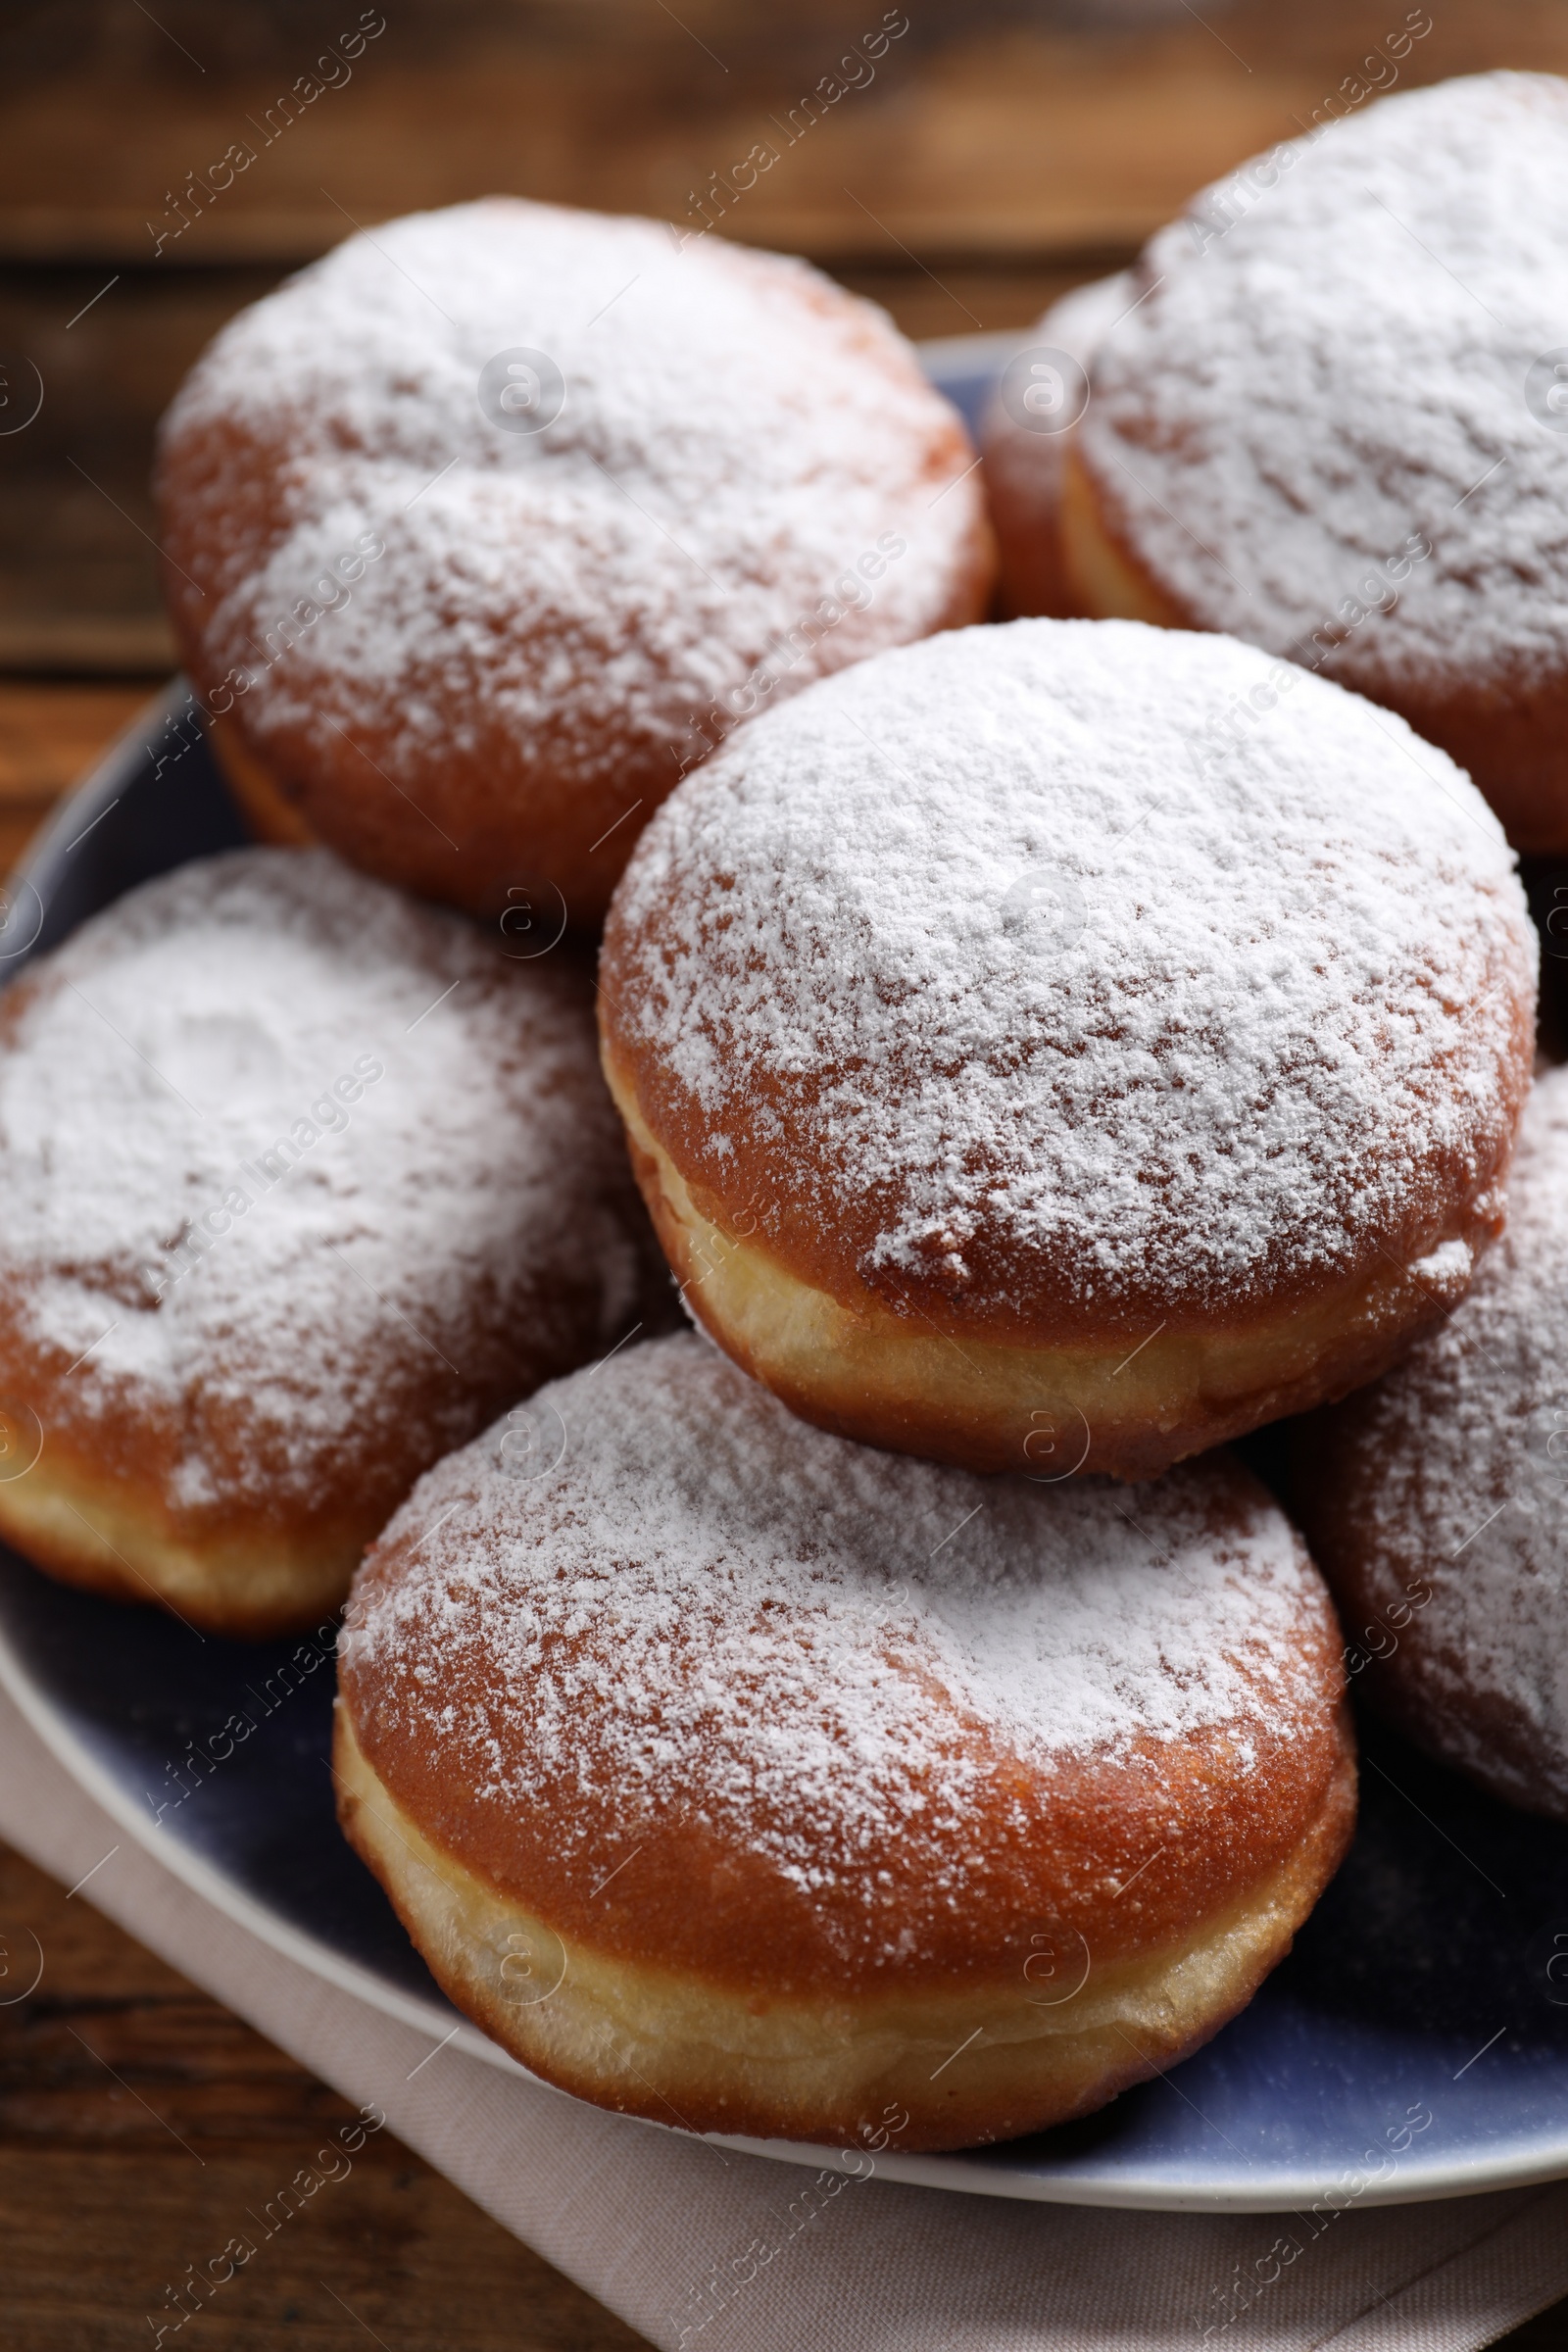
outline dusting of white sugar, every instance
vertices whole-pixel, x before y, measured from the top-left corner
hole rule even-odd
[[[614,1042],[693,1177],[736,1208],[734,1165],[761,1172],[755,1222],[855,1237],[858,1275],[898,1304],[905,1277],[928,1276],[964,1307],[1148,1328],[1371,1268],[1386,1249],[1432,1250],[1460,1200],[1482,1197],[1505,1161],[1527,1066],[1524,1022],[1535,985],[1536,938],[1499,826],[1462,771],[1394,715],[1321,681],[1225,638],[1118,622],[1030,620],[956,632],[878,657],[754,722],[682,786],[644,834],[612,906],[604,966]]]
[[[409,217],[354,238],[228,324],[185,383],[164,425],[164,466],[176,611],[259,742],[333,752],[333,726],[386,740],[385,768],[423,808],[445,816],[444,766],[502,727],[530,763],[559,778],[614,776],[628,759],[657,760],[661,789],[694,757],[693,717],[719,731],[769,694],[939,625],[984,529],[963,431],[883,314],[843,294],[803,264],[704,240],[681,251],[663,225],[498,199]],[[529,433],[480,404],[481,371],[518,351],[543,422]],[[326,568],[368,535],[384,550],[303,630],[286,621]],[[828,598],[831,622],[770,659],[776,641],[815,617]]]
[[[1328,673],[1376,695],[1446,691],[1456,670],[1516,696],[1561,669],[1568,647],[1568,437],[1544,399],[1558,384],[1547,362],[1568,344],[1568,84],[1552,75],[1494,74],[1390,98],[1204,192],[1149,245],[1137,274],[1144,295],[1100,345],[1079,446],[1110,523],[1195,618],[1284,654],[1366,605],[1362,585],[1416,539],[1432,551],[1386,585],[1375,609],[1323,662]]]
[[[951,1897],[965,1807],[1012,1757],[1026,1773],[1140,1751],[1149,1785],[1197,1733],[1221,1732],[1242,1774],[1250,1754],[1323,1725],[1327,1595],[1283,1514],[1221,1463],[1184,1467],[1135,1496],[1096,1480],[1054,1487],[988,1478],[858,1446],[805,1425],[696,1335],[645,1344],[542,1392],[527,1408],[557,1459],[533,1479],[514,1475],[506,1423],[427,1474],[361,1571],[342,1642],[344,1685],[378,1752],[435,1744],[454,1815],[514,1815],[553,1789],[563,1854],[614,1821],[629,1845],[640,1809],[673,1807],[760,1855],[806,1891],[858,1881],[891,1838],[946,1844],[941,1882]]]
[[[1510,1191],[1510,1224],[1463,1302],[1386,1379],[1339,1408],[1334,1420],[1327,1508],[1342,1525],[1354,1596],[1347,1605],[1347,1635],[1373,1656],[1388,1655],[1385,1673],[1400,1687],[1400,1712],[1425,1742],[1525,1805],[1568,1813],[1568,1552],[1563,1542],[1568,1474],[1568,1069],[1542,1078],[1525,1111]]]
[[[113,1463],[128,1445],[135,1472],[148,1476],[165,1446],[172,1505],[246,1504],[339,1492],[350,1461],[384,1467],[423,1440],[425,1461],[469,1435],[533,1361],[541,1378],[621,1334],[638,1292],[639,1258],[621,1140],[596,1066],[586,979],[506,960],[468,925],[351,871],[325,853],[254,849],[187,864],[120,900],[0,997],[0,1392],[18,1385],[6,1328],[49,1391],[42,1417]]]

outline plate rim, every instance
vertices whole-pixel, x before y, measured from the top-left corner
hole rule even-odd
[[[57,1763],[110,1818],[195,1894],[283,1957],[382,2014],[517,2078],[570,2097],[525,2068],[471,2022],[397,1986],[277,1915],[212,1863],[142,1817],[123,1788],[94,1756],[29,1673],[0,1613],[0,1685]],[[974,2161],[988,2151],[898,2155],[883,2150],[863,2177],[1013,2201],[1111,2210],[1265,2214],[1307,2210],[1341,2189],[1315,2174],[1276,2175],[1267,2190],[1250,2189],[1242,2180],[1206,2187],[1163,2180],[1099,2181],[1023,2173],[999,2162]],[[117,785],[127,786],[174,710],[195,699],[183,673],[176,673],[120,732],[80,783],[63,798],[11,878],[39,894],[81,832],[80,819],[106,813]],[[1398,2206],[1540,2185],[1568,2177],[1567,2127],[1557,2153],[1454,2159],[1396,2170],[1386,2182],[1370,2182],[1339,2209]],[[843,2169],[847,2150],[829,2145],[680,2131],[677,2135],[801,2167]],[[946,338],[939,357],[953,368],[965,344],[995,346],[997,337]],[[662,2132],[677,2130],[651,2119],[626,2116],[619,2120]],[[19,972],[35,949],[30,946],[11,961]]]

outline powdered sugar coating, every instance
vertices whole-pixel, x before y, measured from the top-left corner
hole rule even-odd
[[[680,789],[648,829],[615,898],[602,969],[612,1044],[683,1174],[808,1265],[848,1235],[856,1275],[895,1304],[920,1285],[974,1313],[1147,1334],[1153,1321],[1302,1294],[1396,1251],[1402,1261],[1452,1238],[1456,1203],[1479,1197],[1503,1167],[1527,1073],[1536,943],[1500,828],[1461,771],[1392,715],[1295,670],[1279,694],[1265,656],[1229,640],[1115,622],[1031,620],[955,633],[878,658],[757,721]],[[1031,878],[1045,877],[1046,929],[1032,929]]]
[[[1455,674],[1517,697],[1561,674],[1568,656],[1568,442],[1526,405],[1526,371],[1564,344],[1568,312],[1568,84],[1552,76],[1495,73],[1386,99],[1202,192],[1148,248],[1138,271],[1147,296],[1101,344],[1079,449],[1110,526],[1194,620],[1303,660],[1376,697],[1400,703],[1448,691]],[[1416,539],[1433,553],[1401,571],[1392,610],[1366,612],[1396,593],[1385,567]]]
[[[418,1470],[522,1389],[619,1336],[635,1309],[641,1248],[612,1111],[594,1065],[589,993],[584,978],[506,961],[467,924],[351,872],[327,854],[250,850],[187,864],[115,903],[0,997],[0,1390],[31,1395],[48,1430],[145,1478],[162,1470],[172,1511],[270,1507],[376,1491],[391,1471],[388,1507]]]
[[[1392,1374],[1340,1408],[1331,1423],[1327,1458],[1312,1475],[1327,1528],[1323,1559],[1343,1590],[1350,1642],[1385,1663],[1371,1670],[1421,1741],[1518,1803],[1568,1816],[1568,1555],[1563,1547],[1568,1453],[1568,1069],[1543,1076],[1525,1111],[1511,1185],[1509,1226],[1464,1300]]]
[[[368,741],[391,781],[461,841],[464,809],[453,768],[504,738],[521,775],[609,788],[636,768],[623,797],[668,789],[680,770],[741,713],[868,651],[940,625],[984,535],[962,429],[887,320],[802,264],[703,240],[683,250],[662,224],[499,199],[406,218],[356,237],[229,323],[190,376],[165,421],[163,462],[174,610],[210,690],[220,682],[255,744],[292,766],[341,758],[341,736]],[[512,348],[542,352],[564,378],[564,408],[536,434],[499,429],[477,398],[481,368]],[[347,594],[315,584],[367,534],[383,547]],[[832,618],[769,657],[776,640],[819,619],[829,600]]]
[[[897,1957],[893,1914],[915,1943],[929,1913],[961,1907],[989,1865],[977,1816],[1003,1782],[1019,1824],[1039,1801],[1026,1776],[1129,1760],[1144,1799],[1184,1818],[1191,1741],[1211,1734],[1214,1788],[1332,1725],[1332,1621],[1320,1583],[1282,1513],[1223,1461],[1181,1470],[1139,1493],[1135,1519],[1109,1485],[982,1478],[859,1446],[805,1426],[698,1336],[647,1344],[540,1393],[528,1413],[558,1433],[559,1465],[532,1480],[511,1474],[505,1425],[429,1473],[368,1559],[356,1586],[339,1655],[358,1730],[396,1793],[416,1756],[435,1760],[444,1790],[442,1838],[505,1856],[510,1823],[550,1822],[551,1868],[568,1875],[613,1832],[629,1848],[644,1817],[680,1824],[689,1853],[745,1851],[880,1959]],[[1115,1856],[1116,1827],[1101,1824],[1101,1867]]]

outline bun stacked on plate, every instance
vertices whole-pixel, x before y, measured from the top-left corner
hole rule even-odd
[[[1265,657],[1231,640],[1127,624],[1039,620],[956,633],[869,661],[752,724],[672,798],[643,836],[611,911],[599,1003],[606,1062],[649,1205],[692,1309],[718,1343],[796,1410],[841,1433],[983,1470],[1102,1470],[1134,1479],[1375,1376],[1460,1295],[1503,1216],[1502,1183],[1533,1055],[1536,941],[1500,827],[1453,762],[1355,697],[1296,673],[1280,697]]]
[[[18,985],[0,1006],[0,1187],[25,1213],[0,1225],[0,1385],[32,1384],[42,1451],[0,1491],[0,1524],[57,1573],[109,1582],[109,1550],[72,1551],[64,1514],[118,1509],[113,1557],[184,1611],[254,1631],[339,1595],[354,1553],[425,1471],[358,1572],[344,1638],[336,1760],[343,1821],[451,1995],[528,2064],[589,2098],[704,2127],[947,2147],[1078,2115],[1213,2034],[1281,1955],[1345,1849],[1354,1805],[1341,1642],[1318,1571],[1265,1491],[1209,1446],[1388,1375],[1336,1408],[1341,1432],[1418,1373],[1496,1233],[1532,1053],[1535,943],[1503,832],[1459,766],[1391,713],[1232,636],[1089,619],[978,627],[992,558],[961,429],[884,322],[797,265],[545,208],[496,203],[415,220],[356,241],[226,329],[171,415],[162,466],[177,622],[227,770],[252,816],[477,913],[537,948],[614,898],[598,992],[604,1065],[685,1305],[715,1340],[656,1338],[625,1161],[565,949],[506,973],[469,927],[314,854],[258,853],[153,884]],[[1112,428],[1138,437],[1138,385],[1114,403],[1096,397],[1051,476],[994,466],[1010,601],[1062,605],[1076,589],[1054,524]],[[384,1066],[389,1135],[315,1133],[278,1185],[214,1229],[208,1193],[336,1079],[341,1047]],[[1552,93],[1509,80],[1433,104],[1431,125],[1483,177],[1499,107],[1551,186]],[[1312,500],[1257,609],[1294,612],[1349,527],[1331,498]],[[1477,556],[1474,674],[1523,679],[1500,655],[1544,541],[1504,588]],[[1435,544],[1402,645],[1431,648],[1463,585]],[[1124,350],[1120,290],[1060,321],[1063,348]],[[1255,305],[1215,347],[1245,376],[1274,329]],[[172,1288],[146,1277],[203,1219],[212,1242]],[[63,1053],[86,1057],[51,1109],[45,1077]],[[1353,630],[1324,666],[1359,678]],[[1223,479],[1249,493],[1244,434]]]
[[[1568,1568],[1562,1535],[1568,1453],[1568,1070],[1554,1069],[1540,1081],[1525,1113],[1510,1193],[1509,1228],[1464,1301],[1381,1382],[1299,1433],[1297,1481],[1305,1523],[1343,1606],[1352,1661],[1381,1704],[1417,1742],[1514,1804],[1568,1820]]]
[[[366,1560],[342,1638],[337,1760],[343,1818],[451,1996],[537,2072],[606,2104],[705,2129],[856,2142],[902,2110],[901,2150],[993,2139],[1076,2115],[1189,2053],[1250,1997],[1339,1863],[1354,1819],[1354,1772],[1333,1609],[1300,1543],[1262,1487],[1221,1455],[1140,1490],[1134,1518],[1107,1483],[987,1479],[856,1446],[806,1427],[696,1335],[660,1341],[539,1393],[520,1463],[506,1424],[431,1472]]]
[[[1547,74],[1492,74],[1392,97],[1241,167],[1152,240],[1129,282],[1048,315],[1035,331],[1040,347],[1062,346],[1088,364],[1070,402],[1030,414],[1024,378],[1014,372],[987,429],[987,457],[1012,610],[1118,615],[1235,634],[1389,705],[1469,769],[1522,850],[1568,850],[1568,83]]]
[[[242,803],[270,836],[315,835],[378,875],[484,914],[527,891],[596,926],[640,827],[682,773],[746,714],[876,649],[983,616],[992,585],[994,553],[967,436],[890,321],[803,264],[703,238],[682,251],[663,224],[500,199],[404,219],[353,239],[228,324],[188,379],[165,422],[159,472],[169,599],[186,666],[215,718],[214,741]]]
[[[611,1347],[636,1318],[655,1282],[648,1235],[595,1060],[589,983],[561,962],[514,962],[460,919],[351,871],[326,853],[253,849],[185,865],[128,894],[29,968],[0,997],[0,1403],[13,1444],[37,1456],[24,1474],[0,1479],[0,1535],[60,1577],[128,1600],[160,1600],[194,1626],[255,1637],[314,1624],[341,1603],[362,1549],[421,1471],[526,1390]]]
[[[1304,1553],[1223,1456],[1120,1497],[1094,1470],[1146,1479],[1213,1440],[1371,1378],[1461,1296],[1494,1234],[1532,1054],[1535,940],[1502,830],[1464,775],[1396,720],[1321,680],[1252,703],[1269,662],[1232,641],[1123,624],[1033,621],[955,633],[866,662],[756,721],[674,794],[639,842],[611,911],[599,992],[606,1068],[685,1301],[736,1363],[670,1341],[576,1377],[431,1475],[360,1573],[345,1648],[338,1760],[344,1821],[451,1993],[531,2066],[607,2103],[734,2130],[855,2140],[896,2113],[906,2147],[973,2142],[1075,2115],[1205,2038],[1275,1961],[1344,1851],[1352,1773],[1339,1659]],[[1084,1963],[1050,2005],[1031,1990],[1030,1948]],[[1294,1565],[1283,1616],[1254,1580],[1282,1542]],[[1188,1655],[1185,1624],[1229,1696]],[[907,1727],[896,1769],[883,1724]]]

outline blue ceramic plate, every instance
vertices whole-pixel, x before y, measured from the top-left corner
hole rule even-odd
[[[1347,2204],[1399,2203],[1568,2176],[1568,1831],[1506,1810],[1369,1727],[1360,1830],[1352,1853],[1284,1963],[1245,2013],[1195,2058],[1081,2124],[1000,2148],[951,2157],[878,2156],[883,2176],[993,2195],[1109,2206],[1296,2211],[1312,2230]],[[510,2068],[514,2063],[448,2006],[406,1938],[381,1890],[337,1833],[328,1763],[332,1629],[307,1641],[253,1647],[198,1637],[164,1614],[127,1609],[52,1584],[0,1546],[0,1678],[56,1755],[109,1813],[188,1884],[271,1944],[384,2011]],[[243,838],[183,689],[176,685],[119,745],[57,817],[0,913],[0,980],[135,882]],[[1000,360],[995,337],[933,352],[933,373],[972,416]],[[789,2144],[739,2142],[792,2162],[835,2161],[829,2151]],[[237,1714],[254,1727],[239,1744],[223,1727]],[[1252,1448],[1266,1476],[1268,1438]]]

